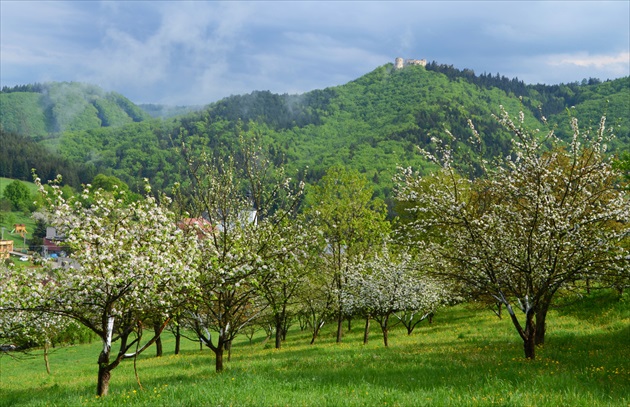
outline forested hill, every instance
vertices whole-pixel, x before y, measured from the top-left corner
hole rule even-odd
[[[133,122],[137,122],[150,118],[148,114],[122,95],[112,92],[106,92],[97,86],[74,82],[53,82],[49,83],[16,86],[12,88],[4,87],[0,93],[0,123],[4,131],[29,136],[38,140],[67,131],[85,130],[100,127],[119,126]]]
[[[341,164],[358,169],[375,182],[378,196],[387,197],[391,194],[391,178],[398,165],[426,168],[426,164],[416,152],[415,145],[426,146],[431,137],[446,139],[446,128],[465,141],[471,135],[467,119],[472,120],[485,142],[484,156],[504,153],[509,145],[509,136],[502,131],[492,117],[502,104],[513,115],[524,109],[530,125],[542,128],[539,118],[544,114],[562,137],[570,136],[567,112],[578,117],[582,126],[596,126],[602,114],[606,113],[618,137],[611,150],[630,147],[630,77],[604,82],[592,79],[584,82],[562,85],[526,85],[517,80],[489,74],[476,75],[471,71],[430,63],[427,67],[411,66],[398,70],[387,64],[347,84],[297,95],[279,95],[264,91],[230,97],[209,105],[204,110],[168,119],[152,119],[117,127],[63,132],[56,146],[60,154],[73,161],[92,165],[99,171],[118,176],[134,188],[146,176],[157,188],[164,188],[179,180],[184,166],[175,148],[184,142],[194,150],[206,149],[220,155],[229,153],[238,134],[246,132],[260,135],[272,160],[294,171],[306,171],[306,181],[316,182],[332,164]],[[459,165],[474,167],[482,157],[460,142],[457,157]]]
[[[94,166],[72,161],[52,151],[45,146],[35,141],[30,137],[4,131],[0,129],[0,177],[29,181],[33,180],[32,170],[34,169],[40,178],[47,180],[53,180],[58,174],[62,174],[64,183],[78,189],[83,184],[89,183],[97,173]]]

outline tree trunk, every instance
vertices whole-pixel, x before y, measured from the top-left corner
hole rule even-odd
[[[535,311],[530,308],[526,310],[525,315],[526,321],[524,330],[509,303],[505,303],[506,308],[517,331],[523,341],[525,357],[528,359],[535,360],[536,334],[536,325],[534,321]]]
[[[180,347],[181,339],[180,328],[179,324],[176,325],[175,340],[175,355],[178,355],[180,352]]]
[[[410,313],[404,312],[401,317],[397,317],[406,329],[407,333],[409,337],[412,333],[414,328],[417,323],[414,323],[415,314],[414,313]]]
[[[48,356],[48,352],[49,346],[47,341],[45,341],[44,346],[44,358],[46,370],[49,375],[51,374],[49,360]]]
[[[154,333],[157,337],[156,342],[155,340],[156,350],[156,357],[161,357],[163,354],[163,348],[161,338],[161,331],[162,325],[159,323],[155,323],[154,326]]]
[[[276,349],[280,349],[282,340],[281,329],[276,329],[275,338],[275,347]]]
[[[525,357],[528,359],[535,360],[536,336],[536,325],[533,320],[533,312],[532,315],[527,315],[525,334],[524,343],[524,347]]]
[[[364,345],[368,343],[369,332],[370,326],[370,318],[371,317],[367,316],[365,322],[365,327],[364,332],[363,343]]]
[[[283,326],[282,322],[282,318],[280,314],[275,315],[275,346],[276,350],[281,348],[282,336]]]
[[[312,338],[310,344],[311,345],[313,345],[314,344],[317,337],[321,328],[324,324],[323,320],[319,323],[318,323],[316,327],[314,328]]]
[[[282,321],[281,319],[282,325],[282,329],[281,338],[282,342],[286,342],[287,332],[288,334],[289,324],[290,320],[287,314],[286,310],[284,310],[282,316]]]
[[[219,343],[219,344],[214,351],[216,360],[215,367],[216,372],[219,373],[223,371],[223,358],[224,348],[223,343]]]
[[[502,303],[498,302],[496,303],[497,309],[495,312],[499,319],[502,319]]]
[[[342,339],[343,321],[343,315],[341,311],[340,310],[338,315],[337,322],[337,329],[336,342],[339,343],[340,343]]]
[[[546,329],[546,318],[548,307],[542,305],[538,312],[536,312],[535,331],[535,345],[542,345],[544,344]]]
[[[310,325],[307,317],[302,317],[304,316],[300,313],[297,318],[299,323],[300,331],[302,332]]]
[[[347,323],[348,329],[347,327],[348,332],[351,332],[352,326],[352,319],[353,318],[349,317],[347,319]]]
[[[100,397],[107,396],[109,388],[109,383],[111,376],[111,371],[109,367],[109,353],[102,351],[99,356],[98,363],[99,367],[98,371],[97,388],[97,395]]]
[[[388,347],[388,326],[389,314],[387,314],[384,318],[382,323],[381,326],[383,334],[384,346],[387,347]]]
[[[108,316],[105,328],[105,335],[101,338],[103,343],[103,347],[98,359],[98,367],[99,365],[97,381],[97,395],[100,397],[107,395],[109,388],[109,383],[111,376],[111,371],[113,367],[109,364],[112,343],[112,339],[115,319],[113,316]],[[127,336],[121,336],[120,341],[126,343]],[[123,349],[123,345],[121,345],[121,349]]]

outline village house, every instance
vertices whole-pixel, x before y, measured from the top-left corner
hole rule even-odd
[[[14,247],[14,243],[13,240],[0,240],[0,259],[8,259],[10,256],[10,252],[12,252]]]
[[[197,233],[197,237],[201,239],[208,235],[212,234],[215,230],[210,222],[202,217],[197,218],[185,218],[178,222],[177,223],[177,227],[182,230],[187,230],[191,228],[196,229]]]

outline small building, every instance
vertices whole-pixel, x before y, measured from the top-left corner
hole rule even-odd
[[[394,65],[395,69],[402,69],[407,66],[413,66],[411,65],[426,67],[427,63],[428,62],[424,59],[408,59],[404,60],[403,58],[398,57],[395,59],[395,63]]]
[[[78,262],[71,258],[63,256],[59,256],[55,258],[51,257],[49,264],[53,269],[77,269],[77,270],[81,268]]]
[[[209,221],[202,217],[197,218],[185,218],[177,223],[177,227],[182,230],[186,231],[191,228],[196,230],[198,239],[204,238],[214,233],[215,229]]]
[[[57,228],[48,226],[46,229],[46,239],[53,240],[57,239],[57,234],[56,229]]]
[[[0,259],[8,259],[10,255],[10,252],[12,252],[14,247],[14,243],[13,240],[0,240]]]
[[[54,253],[58,254],[65,250],[62,247],[57,244],[58,242],[49,239],[44,237],[43,241],[43,245],[42,245],[46,255],[49,255]]]

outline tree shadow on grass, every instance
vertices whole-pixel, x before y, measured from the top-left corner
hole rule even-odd
[[[261,340],[250,347],[245,340],[235,346],[232,362],[227,363],[225,372],[218,374],[214,372],[214,354],[208,349],[201,350],[188,347],[179,356],[167,355],[159,359],[147,352],[138,362],[140,378],[145,388],[158,388],[166,383],[175,403],[197,397],[210,397],[205,401],[211,404],[220,399],[228,404],[251,405],[289,404],[293,401],[309,405],[343,405],[347,403],[333,398],[343,394],[350,394],[356,389],[385,394],[396,394],[401,405],[411,405],[404,401],[424,396],[430,398],[437,394],[471,398],[490,397],[507,400],[503,405],[546,404],[535,398],[571,392],[572,400],[586,400],[581,404],[624,405],[630,400],[630,324],[612,325],[588,333],[574,330],[549,330],[546,345],[538,349],[536,361],[523,359],[522,344],[506,320],[476,319],[476,324],[470,324],[470,318],[451,319],[424,326],[409,337],[400,329],[393,330],[389,349],[383,346],[380,332],[374,331],[367,346],[361,344],[361,328],[346,336],[341,344],[334,343],[333,335],[323,335],[315,345],[307,346],[308,332],[295,332],[281,350],[263,349]],[[30,382],[18,390],[1,388],[0,406],[19,405],[68,405],[69,400],[76,405],[94,397],[97,370],[94,366],[93,383],[84,386],[44,385]],[[131,362],[127,361],[113,372],[108,405],[114,405],[137,387]],[[310,403],[297,398],[299,394],[307,394],[314,399]],[[201,395],[190,395],[192,389],[205,388]],[[523,399],[509,399],[511,393],[522,395]],[[146,400],[130,404],[149,405]],[[362,405],[370,405],[370,399],[365,399]],[[555,315],[549,320],[554,327]]]
[[[583,350],[565,347],[572,338],[556,337],[543,348],[539,348],[537,360],[532,361],[524,359],[517,337],[514,341],[496,340],[447,341],[436,345],[422,347],[417,344],[407,344],[385,348],[363,347],[359,346],[318,349],[303,349],[298,351],[274,352],[254,357],[274,360],[261,374],[269,381],[293,384],[296,388],[301,383],[308,383],[312,386],[350,388],[361,383],[367,383],[390,392],[433,392],[437,389],[463,394],[473,394],[482,395],[486,392],[522,392],[526,388],[534,394],[539,390],[544,394],[561,394],[570,390],[577,399],[583,396],[585,400],[601,398],[602,403],[627,400],[629,396],[630,361],[630,329],[580,336],[576,339],[586,344]],[[626,351],[615,350],[605,361],[598,354],[616,343],[625,347]],[[240,371],[242,367],[236,367],[234,371]]]
[[[560,317],[569,317],[584,321],[589,321],[600,324],[606,323],[608,319],[623,315],[627,318],[630,317],[630,307],[628,303],[630,296],[626,295],[622,297],[616,291],[608,289],[601,289],[597,290],[592,290],[590,294],[585,294],[581,296],[569,296],[559,297],[552,307]]]
[[[25,387],[18,390],[12,389],[4,389],[0,387],[0,407],[8,407],[42,405],[60,406],[75,405],[81,405],[80,399],[95,398],[96,384],[96,374],[95,381],[93,386],[87,387],[74,387],[65,384],[63,385],[55,384],[47,386],[41,386],[31,383],[25,384]]]

